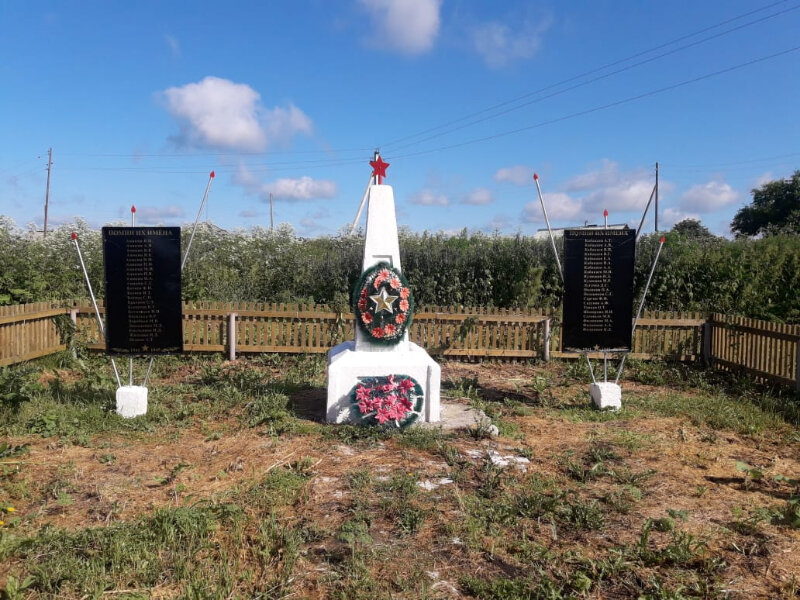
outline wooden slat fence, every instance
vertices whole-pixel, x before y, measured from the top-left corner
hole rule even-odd
[[[234,353],[327,353],[330,348],[343,341],[355,338],[354,323],[352,315],[335,312],[327,305],[273,303],[269,304],[242,302],[185,302],[183,308],[184,350],[189,351],[230,352],[231,313],[236,316],[233,322],[236,343]],[[541,357],[544,349],[545,329],[549,316],[536,309],[516,310],[491,308],[461,309],[433,306],[421,307],[415,312],[409,339],[424,347],[434,356],[530,358]],[[92,307],[84,304],[79,310],[77,321],[79,330],[91,349],[103,349],[103,345]]]
[[[728,370],[743,371],[759,379],[795,386],[800,392],[800,375],[797,368],[800,363],[800,325],[781,324],[715,313],[708,320],[708,329],[706,354],[716,367]]]
[[[23,305],[0,306],[0,367],[40,357],[67,349],[59,333],[54,316],[68,314],[68,310],[64,309],[62,303],[41,302]]]
[[[800,327],[716,314],[706,318],[701,313],[645,312],[639,321],[634,337],[631,358],[647,359],[662,358],[684,361],[704,360],[722,369],[740,369],[762,379],[800,387],[798,368],[800,348]],[[325,305],[239,302],[185,302],[183,308],[184,348],[190,352],[227,352],[230,358],[240,353],[325,353],[336,344],[354,337],[354,321],[349,313],[342,314]],[[560,346],[561,333],[557,311],[422,306],[417,309],[409,338],[437,357],[544,359],[549,357],[580,358],[578,354],[562,352]],[[54,320],[55,315],[70,315],[75,323],[77,337],[93,349],[105,348],[92,307],[86,300],[63,303],[43,303],[0,307],[0,366],[23,361],[66,349]],[[602,358],[602,353],[591,353],[590,357]]]

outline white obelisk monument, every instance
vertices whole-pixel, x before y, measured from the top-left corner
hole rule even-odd
[[[388,165],[376,154],[376,160],[369,163],[373,166],[373,178],[366,195],[368,200],[366,235],[362,267],[364,286],[359,297],[359,288],[354,293],[354,309],[357,319],[355,340],[342,343],[331,349],[328,356],[328,380],[326,421],[338,423],[348,422],[355,423],[367,422],[378,414],[378,421],[401,426],[411,417],[426,422],[438,422],[440,418],[440,367],[425,350],[409,340],[407,328],[390,343],[386,338],[397,330],[412,319],[413,308],[407,301],[410,291],[402,274],[393,191],[392,187],[381,183]],[[405,414],[401,408],[396,415],[389,409],[381,409],[378,405],[388,406],[405,392],[404,401],[415,406]],[[390,324],[378,329],[370,329],[379,319]],[[390,419],[387,414],[398,417]]]

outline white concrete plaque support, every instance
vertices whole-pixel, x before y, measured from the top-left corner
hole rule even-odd
[[[411,376],[420,384],[424,393],[424,401],[420,420],[437,423],[440,419],[440,390],[441,372],[440,367],[427,353],[424,349],[409,341],[407,330],[402,341],[394,345],[373,344],[356,326],[356,339],[338,345],[330,350],[328,357],[328,380],[326,421],[339,423],[360,421],[358,410],[352,403],[349,394],[359,382],[359,378],[383,376],[394,374]],[[393,191],[389,185],[376,184],[369,187],[368,198],[366,236],[362,267],[362,272],[380,262],[386,262],[401,271],[401,267]]]
[[[128,385],[119,387],[116,392],[116,413],[125,418],[131,418],[143,415],[147,413],[148,401],[148,388],[143,386]]]

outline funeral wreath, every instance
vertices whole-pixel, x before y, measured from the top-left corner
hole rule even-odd
[[[366,335],[370,342],[391,345],[398,343],[411,323],[414,306],[413,296],[407,281],[400,271],[385,262],[381,262],[365,271],[356,285],[353,296],[353,308],[357,324]]]

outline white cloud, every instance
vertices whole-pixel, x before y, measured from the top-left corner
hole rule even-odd
[[[393,49],[405,54],[414,55],[423,53],[431,49],[439,30],[441,0],[360,0],[360,4],[367,10],[371,17],[374,34],[368,42],[378,47]]]
[[[509,183],[520,186],[531,184],[533,181],[533,169],[523,165],[517,165],[511,167],[501,168],[495,173],[494,178],[495,181]]]
[[[583,207],[581,201],[573,199],[567,194],[558,192],[542,194],[548,214],[548,218],[552,221],[574,219],[582,213]],[[545,222],[541,204],[538,200],[529,202],[524,206],[522,216],[523,221],[529,223],[536,223]]]
[[[136,206],[136,218],[137,224],[146,225],[160,222],[166,220],[175,220],[185,217],[186,213],[184,208],[178,205],[169,205],[165,206]],[[118,214],[125,218],[130,218],[131,212],[131,208],[127,206],[118,209]]]
[[[287,108],[278,107],[264,111],[263,125],[268,140],[288,140],[297,133],[310,134],[314,128],[311,120],[302,110],[291,104]]]
[[[246,209],[239,212],[237,216],[244,218],[257,218],[263,216],[265,212],[254,209]]]
[[[304,176],[299,178],[282,178],[262,185],[262,200],[265,194],[268,199],[269,193],[272,193],[276,199],[283,199],[291,201],[303,200],[326,199],[333,198],[337,193],[337,186],[335,182],[328,180],[316,180],[308,176]]]
[[[201,81],[167,89],[160,94],[168,110],[180,123],[180,133],[171,139],[177,144],[187,146],[221,148],[246,151],[262,151],[270,142],[282,142],[297,134],[310,134],[312,130],[312,120],[298,108],[290,104],[287,108],[278,107],[266,110],[261,103],[260,94],[247,85],[216,77],[208,76]]]
[[[694,219],[699,221],[701,220],[699,214],[695,213],[681,211],[671,207],[660,211],[659,220],[660,218],[660,229],[662,228],[671,229],[675,224],[687,219]]]
[[[446,206],[450,203],[448,198],[446,195],[438,193],[430,189],[424,189],[411,196],[410,201],[412,204],[426,206]]]
[[[482,24],[472,31],[472,41],[474,50],[479,54],[487,65],[494,68],[502,67],[516,60],[532,58],[540,49],[543,35],[552,24],[552,19],[548,17],[538,20],[535,24],[530,22],[524,22],[521,27],[514,29],[505,23],[497,22],[490,22]]]
[[[510,216],[503,214],[498,214],[481,229],[484,231],[490,233],[497,231],[502,231],[511,227],[516,222]]]
[[[251,171],[241,163],[231,179],[234,184],[243,187],[248,194],[257,196],[263,202],[268,202],[270,194],[273,194],[275,200],[297,201],[306,200],[327,199],[335,197],[338,192],[338,187],[334,181],[328,180],[317,180],[307,176],[296,178],[282,178],[269,182],[263,182]]]
[[[180,45],[177,39],[174,36],[166,34],[168,35],[164,35],[164,40],[168,46],[170,50],[171,54],[174,59],[177,59],[181,57],[181,50]]]
[[[599,168],[576,176],[567,181],[564,187],[566,191],[570,192],[591,190],[598,187],[611,185],[616,183],[619,178],[619,166],[617,162],[606,159],[601,159]]]
[[[590,220],[601,218],[605,208],[611,212],[643,211],[653,190],[654,184],[652,173],[643,168],[625,172],[621,171],[618,163],[604,158],[598,167],[576,176],[567,181],[563,187],[567,193],[584,192],[582,202],[588,214],[584,217]],[[662,179],[659,188],[662,196],[671,191],[675,185]],[[618,222],[613,214],[610,217],[613,222]]]
[[[754,187],[758,188],[776,179],[775,178],[772,172],[766,172],[760,176],[756,179]]]
[[[734,203],[738,200],[739,194],[729,184],[717,181],[711,181],[704,184],[698,184],[693,186],[682,195],[680,204],[681,208],[688,210],[693,210],[700,213],[710,212]]]
[[[585,207],[595,212],[602,216],[603,210],[616,211],[631,211],[639,210],[643,211],[652,192],[654,183],[646,179],[630,179],[626,178],[588,194],[583,200]]]
[[[484,188],[477,188],[469,193],[462,201],[463,204],[474,205],[486,205],[492,203],[494,199],[491,190]]]

